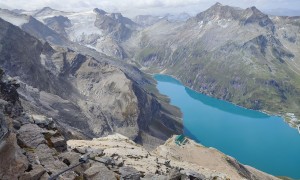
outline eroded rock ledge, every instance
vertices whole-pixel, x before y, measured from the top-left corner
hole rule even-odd
[[[160,146],[153,151],[148,151],[143,147],[135,143],[124,136],[119,134],[115,134],[102,138],[96,138],[90,141],[82,140],[69,140],[67,143],[68,147],[68,151],[73,152],[72,151],[84,153],[89,152],[103,152],[93,157],[98,161],[102,161],[110,171],[114,173],[115,178],[127,179],[130,175],[130,179],[137,179],[141,178],[146,179],[221,179],[278,179],[275,177],[267,174],[248,166],[243,165],[231,157],[227,156],[215,149],[205,147],[188,138],[187,144],[179,146],[175,144],[175,136],[166,141],[165,144]],[[96,166],[103,166],[96,162],[92,162],[89,169],[85,171],[84,175],[88,177],[87,172],[89,172]],[[95,177],[99,177],[102,172],[98,172],[99,176],[88,176],[92,179]]]

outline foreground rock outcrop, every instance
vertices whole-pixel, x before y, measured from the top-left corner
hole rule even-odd
[[[153,151],[148,151],[143,147],[135,143],[124,136],[119,134],[115,134],[102,138],[94,139],[90,141],[80,140],[70,140],[67,142],[69,151],[82,152],[89,152],[92,154],[102,149],[102,154],[97,156],[91,155],[97,162],[93,162],[92,168],[101,162],[106,165],[110,171],[115,173],[115,178],[132,179],[214,179],[256,179],[265,180],[278,179],[275,177],[267,174],[248,166],[241,164],[233,158],[226,155],[215,149],[205,147],[189,139],[185,145],[178,146],[175,142],[175,135],[163,144]],[[87,170],[88,173],[93,170]]]

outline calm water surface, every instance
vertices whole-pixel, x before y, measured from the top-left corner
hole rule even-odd
[[[180,108],[183,113],[184,134],[208,147],[214,147],[227,154],[234,157],[243,163],[277,176],[288,176],[294,178],[300,179],[300,135],[296,129],[290,127],[284,122],[282,118],[275,116],[270,116],[260,112],[238,107],[233,104],[203,95],[183,86],[180,82],[170,76],[162,75],[155,75],[154,77],[158,82],[157,87],[161,93],[167,95],[171,100],[171,104]]]

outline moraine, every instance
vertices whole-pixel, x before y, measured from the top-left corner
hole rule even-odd
[[[278,176],[286,176],[294,178],[300,178],[300,136],[297,129],[289,127],[279,116],[270,116],[260,112],[242,108],[230,103],[210,97],[194,91],[184,86],[178,81],[170,76],[162,75],[155,75],[154,77],[158,82],[157,87],[161,93],[167,95],[171,100],[171,104],[180,108],[183,113],[184,133],[205,146],[216,148],[227,154],[236,158],[241,162],[249,165],[271,174]]]

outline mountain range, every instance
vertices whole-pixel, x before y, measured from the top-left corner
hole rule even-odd
[[[190,88],[214,97],[232,102],[243,107],[264,111],[274,114],[279,114],[292,124],[298,124],[294,118],[290,118],[287,113],[295,114],[299,120],[300,115],[298,110],[300,103],[299,94],[300,90],[299,41],[299,17],[291,17],[269,16],[254,7],[244,9],[217,4],[182,23],[174,23],[166,21],[162,21],[146,28],[125,42],[123,46],[128,56],[149,72],[168,74],[174,76]]]
[[[131,140],[142,145],[149,151],[154,149],[174,134],[181,134],[183,130],[182,115],[178,108],[170,105],[169,99],[159,93],[150,74],[160,73],[174,76],[185,85],[204,94],[235,103],[240,106],[283,116],[292,126],[300,125],[300,38],[300,17],[268,16],[255,7],[244,9],[224,5],[217,3],[205,11],[191,18],[188,14],[168,15],[162,17],[147,15],[138,16],[132,20],[119,13],[109,13],[97,8],[90,11],[78,12],[64,12],[47,7],[33,11],[0,9],[0,63],[1,69],[0,97],[4,102],[0,101],[0,152],[3,146],[14,149],[6,152],[5,158],[10,158],[10,165],[13,169],[0,165],[0,178],[7,179],[7,171],[11,177],[42,176],[46,177],[66,166],[65,157],[58,159],[57,154],[66,151],[67,140],[76,139],[87,140],[115,133],[123,134],[129,138],[121,138],[122,143]],[[249,179],[276,179],[275,177],[260,173],[250,167],[246,168],[231,158],[227,163],[240,175]],[[227,178],[227,176],[211,175],[211,177]],[[33,157],[37,157],[41,163],[34,162]],[[84,154],[77,148],[76,153]],[[112,172],[114,167],[107,166]],[[4,146],[1,142],[9,142]],[[32,169],[40,171],[36,174]],[[77,175],[83,173],[82,168]],[[114,170],[120,174],[120,169]],[[167,168],[175,169],[164,164]],[[134,144],[133,149],[139,146]],[[112,140],[108,143],[116,143]],[[193,143],[193,149],[197,146]],[[85,167],[84,172],[89,171]]]

